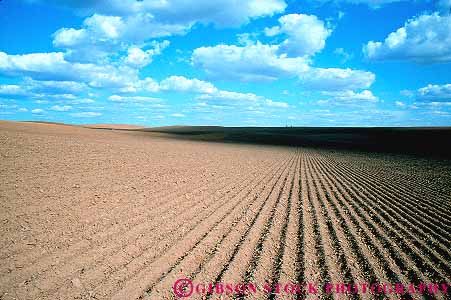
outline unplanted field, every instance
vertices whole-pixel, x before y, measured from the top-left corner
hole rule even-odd
[[[65,125],[0,122],[0,299],[176,299],[172,287],[178,278],[189,278],[198,283],[230,283],[251,282],[261,284],[313,282],[319,286],[325,283],[361,282],[404,283],[451,283],[451,186],[451,164],[447,161],[442,161],[318,149],[212,143],[167,139],[145,133],[99,130]],[[251,299],[275,299],[275,295],[259,290]],[[420,295],[402,295],[407,298],[430,297],[427,292]],[[304,299],[304,295],[294,295],[291,299]]]

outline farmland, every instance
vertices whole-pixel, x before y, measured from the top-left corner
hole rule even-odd
[[[0,299],[175,299],[173,286],[178,278],[187,278],[199,283],[240,282],[270,283],[309,282],[320,286],[327,283],[451,283],[451,164],[449,160],[405,155],[364,152],[330,147],[264,145],[257,143],[216,143],[169,138],[160,133],[143,130],[100,130],[68,125],[0,122],[0,219],[2,223],[0,238]],[[259,289],[251,299],[275,299],[276,295]],[[433,297],[428,290],[419,295],[401,294],[407,298]],[[298,293],[292,299],[303,299]]]

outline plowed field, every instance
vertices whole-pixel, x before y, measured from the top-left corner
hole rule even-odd
[[[316,283],[319,287],[327,283],[451,283],[451,168],[450,163],[407,157],[302,148],[211,143],[161,138],[145,133],[99,130],[63,125],[0,122],[0,299],[177,299],[172,288],[178,278],[187,278],[200,283],[230,283],[251,282],[273,286],[279,283]],[[261,289],[251,295],[232,295],[251,299],[277,299],[282,296],[273,288],[270,293]],[[407,298],[444,298],[427,290],[417,294],[407,291],[401,295]],[[283,294],[284,299],[303,299],[311,296]],[[203,296],[220,298],[208,292],[191,296],[199,300]],[[362,299],[370,297],[355,293],[351,298]]]

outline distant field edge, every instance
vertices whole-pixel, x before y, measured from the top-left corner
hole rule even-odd
[[[172,126],[170,127],[145,128],[138,131],[164,133],[178,138],[207,141],[279,145],[315,147],[352,150],[375,152],[405,154],[439,158],[451,159],[451,127],[322,127],[231,127],[209,126]]]
[[[180,126],[149,127],[125,124],[81,124],[76,126],[97,130],[115,130],[129,132],[136,132],[142,134],[150,133],[159,134],[151,136],[156,136],[197,141],[253,144],[325,148],[330,149],[385,153],[402,154],[451,160],[451,126],[433,127],[233,127],[211,126]],[[51,125],[72,125],[55,122],[32,121],[22,121],[29,123],[39,123]]]

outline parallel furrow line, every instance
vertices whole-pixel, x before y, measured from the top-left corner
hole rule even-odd
[[[180,217],[191,214],[197,218],[192,218],[197,224],[202,221],[203,213],[214,213],[215,209],[223,203],[215,201],[216,197],[207,198],[207,202],[203,201],[204,198],[200,198],[195,201],[183,201],[188,206],[188,210],[182,205],[178,206],[175,202],[175,208],[169,207],[161,214],[166,216],[164,219],[159,218],[152,220],[154,222],[142,222],[131,228],[123,234],[116,237],[121,241],[112,243],[112,247],[107,248],[103,248],[98,252],[95,248],[90,251],[93,256],[84,255],[84,259],[77,260],[77,264],[71,263],[67,265],[66,275],[68,278],[73,274],[73,270],[83,268],[86,277],[91,277],[93,283],[101,279],[102,281],[106,279],[106,273],[109,277],[116,271],[110,267],[111,263],[101,263],[105,258],[109,261],[114,262],[118,255],[121,261],[121,265],[115,264],[117,269],[126,267],[131,260],[135,260],[142,252],[148,250],[149,245],[147,241],[150,237],[160,239],[165,236],[163,231],[155,231],[162,229],[161,225],[170,227],[172,231],[177,231],[182,226],[186,227],[189,224],[183,224]],[[61,284],[61,275],[58,278],[58,285],[53,289],[64,288],[64,282]],[[234,188],[230,189],[231,185],[224,184],[225,189],[223,190],[232,192]],[[176,222],[167,222],[167,220],[172,218],[171,216],[178,217]],[[197,205],[204,207],[201,211],[197,210]],[[253,177],[247,185],[252,185]],[[59,273],[65,269],[58,267]],[[125,257],[120,253],[126,253]],[[227,196],[232,197],[233,193]],[[91,269],[86,266],[93,266]],[[42,286],[49,286],[48,283]]]
[[[237,260],[237,258],[243,248],[243,246],[250,236],[250,233],[256,230],[256,226],[257,222],[262,222],[264,217],[263,215],[265,208],[273,210],[275,208],[275,204],[271,205],[268,203],[271,197],[276,191],[277,186],[280,186],[279,189],[283,189],[283,184],[286,182],[288,175],[287,171],[288,167],[280,174],[268,194],[265,198],[257,213],[251,220],[244,232],[240,237],[237,243],[234,245],[233,250],[228,253],[227,252],[228,258],[220,270],[214,278],[213,282],[220,282],[224,279],[228,272]],[[282,182],[281,183],[281,179],[284,173],[286,173]],[[208,294],[207,297],[211,296],[211,294]],[[241,263],[240,266],[244,267]],[[250,245],[247,242],[246,245]],[[234,275],[238,276],[236,273]]]
[[[217,252],[225,238],[228,236],[238,223],[242,221],[251,206],[255,204],[256,197],[258,197],[258,193],[252,200],[247,203],[244,201],[240,201],[236,204],[241,206],[236,206],[232,208],[231,213],[222,218],[222,222],[220,226],[209,231],[209,236],[212,241],[206,246],[209,250],[204,250],[205,246],[194,248],[188,252],[182,257],[165,273],[160,276],[161,277],[147,289],[147,292],[150,296],[156,285],[168,278],[171,273],[175,273],[174,276],[178,276],[176,270],[181,270],[182,268],[181,264],[183,260],[188,261],[184,263],[183,272],[192,272],[186,277],[193,278],[201,271],[203,266],[208,263]],[[199,263],[197,252],[208,253]],[[246,199],[251,192],[255,192],[255,189],[251,189],[241,198]],[[232,210],[238,212],[238,216],[236,217],[232,214]],[[192,267],[196,264],[198,264],[197,268]],[[191,259],[184,259],[188,257],[189,255]],[[260,183],[255,186],[260,187]],[[194,268],[194,271],[188,271]],[[228,220],[229,218],[233,220]],[[170,284],[174,282],[169,282]],[[280,170],[279,169],[275,174]]]
[[[164,257],[177,257],[177,259],[181,256],[190,251],[194,247],[190,243],[194,243],[194,246],[201,239],[202,239],[205,233],[199,233],[193,230],[192,235],[200,235],[200,237],[195,237],[188,239],[188,237],[184,238],[190,242],[181,244],[182,247],[175,247],[171,248],[174,253],[174,255],[171,251],[167,251],[164,256],[159,258],[161,259],[151,264],[147,264],[146,269],[141,271],[137,274],[133,275],[133,278],[129,278],[128,281],[133,280],[132,284],[126,285],[117,293],[113,297],[113,299],[123,299],[127,294],[127,298],[130,295],[136,295],[142,291],[146,290],[154,281],[158,279],[161,275],[152,280],[151,277],[157,274],[163,274],[174,264],[169,262],[159,263],[159,261],[164,259]],[[205,219],[205,222],[209,223],[214,222],[212,225],[208,226],[207,234],[214,227],[218,225],[223,218],[222,216],[218,216],[220,220],[216,221],[215,222],[214,218]],[[150,274],[145,271],[154,265],[158,268]],[[282,172],[278,177],[282,176]],[[175,254],[180,252],[180,255]],[[291,165],[292,158],[290,162]]]
[[[344,232],[348,243],[351,247],[351,251],[357,259],[367,282],[380,282],[381,280],[388,279],[392,282],[399,282],[399,277],[392,270],[392,266],[386,260],[374,243],[367,232],[367,229],[363,227],[361,223],[357,221],[348,205],[343,202],[344,197],[335,190],[342,188],[337,186],[336,179],[333,184],[326,174],[325,176],[321,161],[314,157],[315,164],[314,168],[322,185],[326,189],[325,196],[327,201]],[[385,274],[381,274],[379,278],[375,272],[376,269],[383,270]],[[377,263],[372,264],[371,262],[375,255]],[[407,299],[412,299],[407,295],[402,295]],[[351,223],[352,227],[347,225]]]
[[[324,244],[324,240],[323,239],[327,237],[321,234],[319,222],[317,216],[317,211],[313,203],[313,199],[314,197],[312,189],[311,174],[310,172],[307,172],[308,168],[307,158],[308,154],[304,155],[304,175],[306,179],[307,197],[310,216],[312,220],[313,234],[314,234],[313,238],[315,242],[315,248],[318,266],[319,266],[320,280],[320,285],[322,290],[324,290],[325,284],[333,282],[338,282],[341,280],[332,280],[331,274],[328,272],[333,270],[327,261],[326,256]],[[322,298],[327,298],[327,295],[321,295]]]
[[[418,234],[418,228],[414,226],[402,225],[404,217],[405,219],[409,214],[403,214],[390,208],[384,209],[391,199],[384,197],[384,192],[380,190],[374,191],[370,186],[366,185],[366,191],[360,182],[365,180],[360,178],[359,182],[352,178],[352,174],[349,178],[354,186],[355,187],[361,187],[362,193],[375,200],[366,202],[367,206],[371,207],[375,212],[381,216],[384,221],[390,224],[386,227],[392,232],[394,237],[399,244],[408,249],[411,256],[416,258],[420,255],[412,249],[417,249],[422,253],[426,254],[425,261],[422,260],[418,262],[422,267],[421,269],[429,272],[435,276],[443,277],[443,274],[451,274],[451,269],[446,262],[446,251],[442,251],[441,248],[436,247],[434,243],[427,245],[415,235],[410,232],[413,230]],[[339,168],[335,168],[344,178],[347,174]],[[443,273],[435,271],[436,267],[439,267],[443,272]],[[392,215],[398,216],[396,220]],[[379,199],[383,197],[385,201]],[[396,232],[393,228],[397,228]],[[407,244],[411,244],[411,246],[407,246]],[[433,247],[433,250],[428,247]],[[408,230],[404,227],[407,226]],[[376,206],[377,203],[380,204]],[[406,242],[406,237],[408,238]]]

